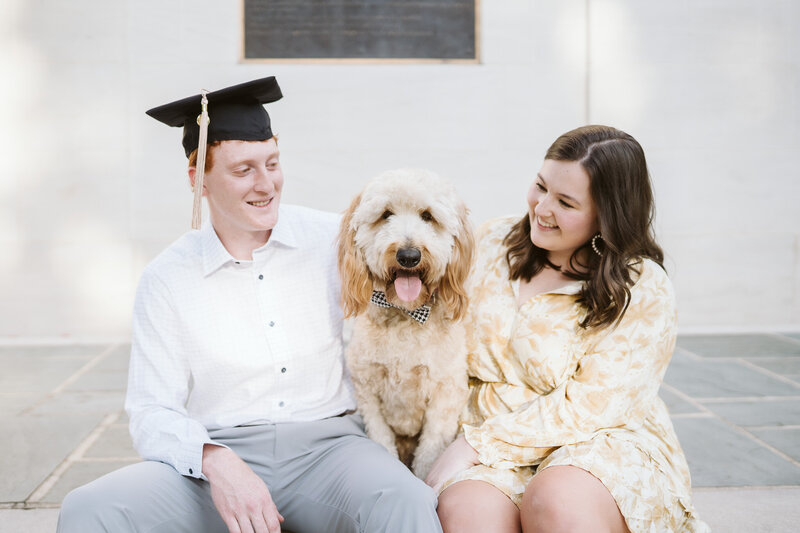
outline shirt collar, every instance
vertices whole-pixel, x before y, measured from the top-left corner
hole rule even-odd
[[[206,220],[201,227],[200,232],[203,260],[203,275],[207,276],[230,262],[242,262],[235,259],[227,250],[221,242],[210,221]],[[272,230],[268,241],[262,246],[253,251],[254,254],[264,250],[269,246],[277,244],[290,248],[298,248],[300,240],[292,220],[291,213],[279,207],[279,213],[278,222]]]
[[[200,234],[203,262],[203,275],[207,276],[220,268],[227,263],[235,260],[221,242],[210,221],[206,220],[203,224],[200,230]]]
[[[300,240],[296,229],[298,224],[293,221],[292,213],[289,209],[284,209],[283,206],[279,206],[279,212],[278,221],[276,225],[272,230],[269,240],[264,246],[268,245],[272,242],[279,243],[290,248],[298,248],[300,244]],[[257,250],[263,249],[263,246]]]

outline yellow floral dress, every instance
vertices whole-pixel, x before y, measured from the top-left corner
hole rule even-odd
[[[585,314],[574,298],[581,287],[580,281],[531,298],[517,309],[518,282],[511,282],[502,241],[517,218],[502,218],[482,225],[477,262],[471,287],[469,349],[470,398],[461,420],[466,439],[477,450],[481,464],[459,473],[443,486],[467,479],[486,481],[501,490],[519,505],[527,485],[536,472],[555,465],[572,465],[586,470],[602,481],[614,498],[632,533],[673,531],[708,532],[708,526],[697,518],[691,502],[690,476],[687,465],[664,404],[657,394],[676,341],[676,314],[672,286],[663,269],[646,258],[635,267],[641,272],[631,290],[630,306],[617,327],[585,332],[577,325]]]

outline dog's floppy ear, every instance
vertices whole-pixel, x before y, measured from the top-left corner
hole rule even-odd
[[[454,237],[454,244],[451,257],[439,287],[439,295],[448,307],[454,320],[460,320],[466,313],[468,300],[465,286],[472,264],[474,249],[474,237],[471,225],[468,219],[468,211],[463,204],[459,206],[459,228],[457,233]]]
[[[372,284],[363,254],[357,247],[355,243],[355,230],[350,227],[353,215],[361,200],[361,194],[355,197],[346,211],[341,222],[338,238],[338,267],[341,280],[342,306],[345,318],[359,314],[368,303],[372,294]]]

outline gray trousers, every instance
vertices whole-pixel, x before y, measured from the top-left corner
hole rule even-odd
[[[285,519],[282,529],[298,533],[402,532],[407,533],[442,532],[436,512],[436,497],[432,490],[377,444],[366,437],[360,416],[352,414],[311,422],[242,427],[212,431],[211,439],[228,446],[240,456],[266,484],[278,510]],[[146,461],[119,469],[69,493],[63,501],[58,524],[58,533],[125,532],[155,533],[192,532],[225,533],[227,529],[212,501],[208,482],[182,476],[168,464]]]

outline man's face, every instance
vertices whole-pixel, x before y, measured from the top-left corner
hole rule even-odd
[[[266,141],[223,141],[213,149],[213,167],[205,174],[204,187],[214,228],[221,237],[237,239],[245,233],[253,234],[267,232],[265,241],[278,219],[278,210],[283,181],[283,175],[279,160],[279,153],[276,141],[272,139]]]

